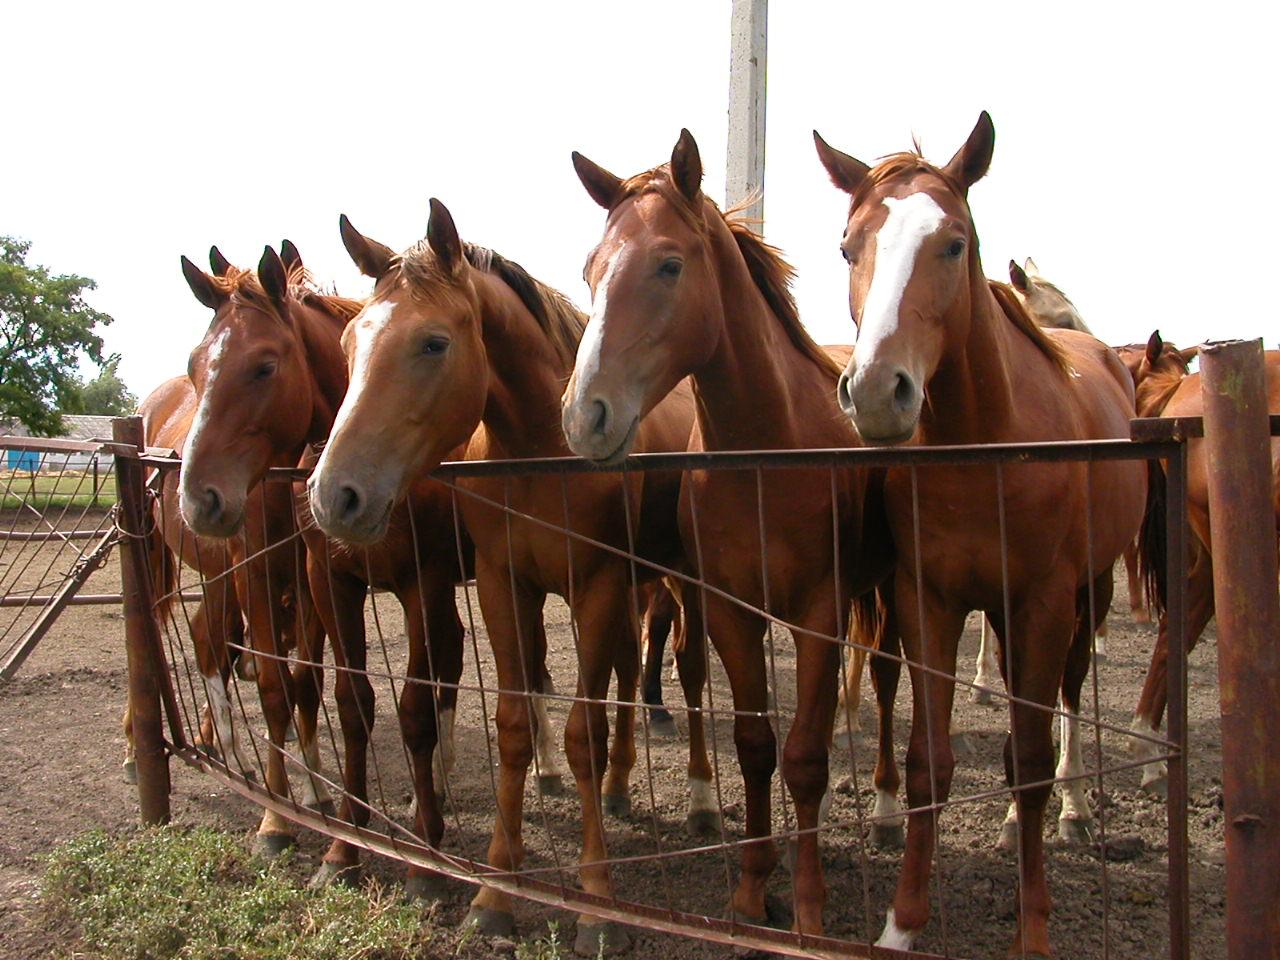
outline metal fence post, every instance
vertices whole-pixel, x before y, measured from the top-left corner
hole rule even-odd
[[[144,538],[148,527],[143,466],[136,458],[117,451],[115,458],[118,492],[121,559],[129,701],[131,709],[141,821],[145,824],[160,824],[170,820],[170,774],[162,727],[161,688],[151,634],[157,631],[151,595],[151,582]],[[140,453],[145,444],[141,416],[113,418],[113,441],[134,446]]]
[[[1220,689],[1227,889],[1227,946],[1230,960],[1280,957],[1280,760],[1274,746],[1280,726],[1280,597],[1278,593],[1266,373],[1262,340],[1208,344],[1201,351],[1205,440],[1213,550]]]

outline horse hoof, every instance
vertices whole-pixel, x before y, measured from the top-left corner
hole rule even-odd
[[[905,845],[905,829],[902,824],[872,823],[870,831],[870,841],[873,847],[882,850],[895,850],[902,849]]]
[[[558,774],[547,774],[537,776],[537,786],[540,795],[544,797],[558,797],[563,795],[565,791],[562,775]]]
[[[307,884],[310,889],[318,890],[335,884],[350,887],[356,887],[360,878],[360,864],[346,864],[323,861],[320,867]]]
[[[284,741],[287,743],[292,743],[297,742],[298,737],[295,725],[291,721],[287,727],[285,732]]]
[[[840,723],[839,717],[836,722],[841,725],[833,735],[832,744],[832,750],[847,751],[853,748],[854,744],[853,736],[857,734],[860,728],[856,723],[851,729]]]
[[[216,762],[220,762],[222,758],[221,753],[217,746],[203,741],[196,741],[195,746],[196,750],[211,760]]]
[[[125,784],[137,785],[137,772],[135,760],[125,760],[122,765],[122,776]]]
[[[650,736],[659,739],[676,739],[678,735],[677,727],[673,718],[670,714],[660,715],[655,712],[650,718],[648,727]]]
[[[257,669],[255,657],[248,655],[242,655],[236,659],[235,670],[236,674],[239,679],[246,682],[253,682],[257,680]]]
[[[611,795],[605,794],[602,799],[603,811],[607,816],[620,819],[630,817],[632,808],[630,798],[628,794]]]
[[[761,926],[777,929],[787,929],[791,923],[791,912],[789,904],[773,894],[766,893],[764,900],[765,913],[762,918],[752,916],[736,910],[732,911],[734,920],[739,923]]]
[[[1008,852],[1012,852],[1017,850],[1019,837],[1018,825],[1016,821],[1009,820],[1003,823],[1001,829],[1000,835],[996,844],[997,849]]]
[[[495,909],[473,906],[469,911],[462,924],[463,929],[472,928],[482,935],[489,937],[512,939],[516,936],[516,926],[513,914]]]
[[[438,903],[447,899],[449,891],[447,879],[443,875],[428,872],[410,874],[407,878],[403,890],[404,899],[408,901],[421,901],[427,903]]]
[[[689,813],[686,819],[686,829],[689,835],[696,838],[720,834],[721,818],[719,812],[715,810],[697,810]]]
[[[1071,819],[1059,819],[1058,834],[1060,839],[1068,844],[1081,845],[1091,845],[1094,840],[1094,830],[1092,820]]]
[[[270,860],[277,859],[293,847],[296,843],[296,839],[292,834],[271,832],[256,835],[253,842],[253,851],[257,856]]]
[[[631,945],[631,937],[622,926],[612,921],[589,923],[579,921],[573,950],[577,955],[585,957],[611,956],[627,951]]]
[[[336,815],[336,804],[332,798],[306,805],[306,809],[310,810],[323,816],[331,818]]]
[[[1166,776],[1162,776],[1143,782],[1140,786],[1141,791],[1155,797],[1163,800],[1167,799],[1168,793],[1168,781]]]
[[[992,696],[989,690],[979,687],[974,687],[970,689],[969,699],[973,703],[979,705],[989,705],[992,701]]]

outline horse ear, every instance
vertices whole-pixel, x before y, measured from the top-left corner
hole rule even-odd
[[[576,151],[571,154],[575,171],[591,198],[606,211],[611,209],[621,197],[623,180],[606,170]]]
[[[442,202],[435,198],[431,198],[427,237],[429,247],[448,273],[453,273],[458,270],[464,259],[463,247],[454,221],[449,211]]]
[[[682,129],[678,140],[673,150],[670,165],[673,181],[683,196],[692,203],[699,196],[703,174],[699,151],[695,140],[687,129]]]
[[[1164,345],[1158,330],[1155,330],[1151,335],[1147,343],[1145,356],[1149,365],[1154,365],[1159,359],[1163,350]]]
[[[259,281],[273,303],[284,313],[288,299],[288,279],[285,264],[272,247],[266,245],[258,266]]]
[[[965,191],[985,175],[990,165],[994,147],[995,132],[991,118],[986,111],[982,111],[976,125],[965,143],[943,169],[954,180],[960,184]]]
[[[192,292],[198,301],[209,309],[216,311],[227,300],[228,295],[218,290],[211,277],[205,273],[186,257],[182,255],[181,260],[182,272]]]
[[[340,232],[344,247],[362,274],[377,280],[386,272],[394,255],[393,251],[384,245],[361,235],[343,213],[340,217]]]
[[[284,239],[281,244],[280,257],[289,273],[293,273],[296,270],[302,267],[302,259],[296,245],[288,239]]]
[[[1196,345],[1191,347],[1185,348],[1178,352],[1187,366],[1197,357],[1200,350],[1200,345]]]
[[[227,275],[232,267],[229,261],[223,256],[215,244],[210,248],[209,255],[209,259],[212,273],[214,276],[223,277]]]
[[[1027,275],[1033,277],[1038,277],[1042,276],[1035,261],[1031,257],[1027,257],[1024,262],[1024,269]]]
[[[832,147],[814,129],[813,136],[817,153],[833,184],[839,189],[850,194],[854,193],[871,170],[868,165]]]
[[[1017,290],[1023,293],[1027,293],[1028,277],[1027,273],[1013,260],[1009,260],[1009,273],[1012,286]]]

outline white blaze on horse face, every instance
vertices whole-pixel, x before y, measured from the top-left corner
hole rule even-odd
[[[871,283],[858,323],[856,356],[860,364],[873,357],[878,346],[896,331],[902,299],[912,276],[918,252],[923,242],[939,228],[946,215],[934,198],[926,192],[919,192],[903,198],[887,197],[882,202],[889,212],[877,233]]]
[[[585,392],[599,373],[606,311],[608,306],[609,288],[622,260],[625,244],[620,244],[607,263],[605,272],[595,291],[592,303],[592,313],[582,335],[575,363],[575,388],[574,405],[585,402]]]
[[[199,437],[209,418],[209,398],[222,365],[222,360],[231,331],[229,324],[219,332],[210,345],[206,354],[206,376],[204,390],[200,400],[186,444],[186,451],[190,453],[196,450]]]
[[[369,384],[369,370],[372,354],[378,339],[390,321],[395,305],[386,300],[367,305],[355,321],[354,333],[356,344],[347,391],[336,415],[330,436],[337,436],[356,408]],[[317,473],[323,468],[330,445],[326,447],[316,468]]]

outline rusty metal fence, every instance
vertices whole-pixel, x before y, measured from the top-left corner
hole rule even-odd
[[[684,746],[659,738],[648,721],[649,707],[639,709],[634,813],[605,819],[614,896],[589,895],[576,886],[580,815],[577,801],[535,791],[525,808],[524,863],[514,870],[491,868],[486,857],[497,789],[493,766],[499,751],[493,713],[498,690],[472,585],[460,583],[456,600],[466,632],[466,668],[457,683],[405,676],[405,615],[371,591],[366,605],[368,663],[330,662],[322,646],[268,646],[260,637],[227,641],[228,656],[256,654],[259,676],[272,669],[320,673],[326,690],[355,673],[395,706],[415,684],[430,689],[435,711],[446,687],[457,696],[452,763],[442,763],[445,837],[433,846],[408,825],[403,811],[413,783],[412,760],[393,727],[370,702],[354,721],[322,698],[315,733],[301,743],[272,741],[257,693],[229,675],[229,661],[219,665],[224,687],[199,671],[191,605],[180,598],[225,589],[248,560],[210,579],[184,568],[164,593],[149,575],[160,540],[181,544],[184,531],[164,530],[163,483],[147,483],[145,474],[174,472],[176,460],[120,457],[121,522],[134,730],[144,820],[167,817],[167,752],[199,767],[264,808],[265,823],[296,825],[446,878],[633,927],[796,956],[899,956],[872,945],[890,900],[900,854],[874,849],[865,836],[883,818],[871,811],[874,743],[853,729],[854,714],[843,713],[832,761],[833,804],[820,832],[832,904],[842,904],[832,936],[799,935],[725,917],[742,836],[742,784],[727,731],[736,714],[712,653],[705,653],[709,681],[701,715],[708,728],[718,820],[704,836],[686,837],[679,815],[685,800]],[[1156,882],[1151,875],[1117,881],[1110,843],[1120,828],[1109,824],[1107,794],[1141,765],[1164,761],[1168,767],[1166,902],[1169,958],[1190,957],[1188,910],[1185,639],[1177,599],[1170,604],[1169,699],[1167,736],[1138,735],[1127,726],[1127,704],[1106,699],[1106,671],[1093,670],[1078,722],[1087,730],[1085,771],[1074,776],[1094,790],[1098,837],[1081,857],[1053,851],[1047,871],[1058,896],[1056,916],[1081,911],[1097,919],[1097,933],[1071,951],[1074,956],[1129,956],[1112,929],[1119,906],[1115,887]],[[1162,459],[1167,463],[1171,504],[1185,498],[1186,447],[1179,439],[1030,444],[974,448],[917,448],[714,454],[660,454],[632,457],[622,471],[732,470],[761,479],[771,472],[893,468],[909,472],[942,465],[990,468],[998,477],[1031,462]],[[1011,883],[1017,862],[1003,855],[994,866],[985,833],[967,849],[941,843],[934,862],[934,915],[927,941],[935,956],[972,956],[997,930],[1002,941],[1013,925],[997,901],[992,916],[976,917],[965,884],[1003,873]],[[968,731],[976,761],[957,777],[952,796],[926,807],[948,812],[939,823],[945,841],[948,817],[977,821],[995,838],[1009,797],[996,748],[1004,729]],[[507,486],[533,474],[572,475],[596,469],[578,459],[444,464],[435,475],[452,490],[460,566],[465,534],[457,511],[471,477],[501,478]],[[725,597],[767,620],[766,651],[771,699],[767,717],[780,734],[794,712],[794,661],[783,631],[794,626],[737,598]],[[576,625],[563,605],[545,611],[552,675],[559,690],[574,690]],[[344,792],[344,720],[364,727],[371,778],[367,799]],[[780,776],[775,778],[772,841],[788,848],[799,832]],[[527,695],[533,711],[556,722],[580,696],[548,687]],[[503,499],[489,504],[521,523],[582,543],[565,520],[513,512]],[[1169,510],[1169,582],[1183,579],[1183,513]],[[559,767],[554,753],[538,750],[534,765],[541,784]],[[269,787],[273,756],[289,771],[288,787]],[[293,538],[300,543],[312,522],[295,502]],[[265,483],[301,483],[305,471],[276,470]],[[662,572],[709,592],[719,589],[673,568]],[[588,542],[639,565],[647,562],[617,546]],[[848,663],[859,641],[832,635]],[[1156,752],[1137,760],[1129,753],[1136,737]],[[613,709],[628,706],[615,697],[591,702]],[[348,817],[335,816],[333,801],[347,801]],[[1007,707],[1013,700],[1002,688],[990,694]],[[941,679],[972,689],[963,675]],[[308,635],[306,625],[293,626],[294,640]],[[1041,708],[1065,720],[1062,708]],[[976,875],[968,860],[985,863]]]

